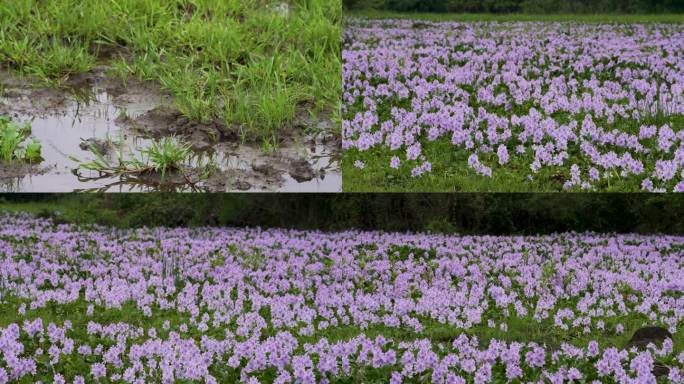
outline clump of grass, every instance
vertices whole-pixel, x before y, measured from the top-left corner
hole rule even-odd
[[[163,180],[166,170],[181,170],[183,164],[187,162],[191,154],[191,147],[189,144],[183,143],[173,138],[164,138],[159,141],[153,142],[144,152],[148,158],[150,163],[155,171],[160,173]]]
[[[31,132],[31,126],[27,123],[22,126],[12,121],[7,116],[0,116],[0,160],[5,162],[20,161],[31,163],[38,163],[42,161],[41,152],[42,147],[39,141],[35,138],[28,142]]]
[[[78,163],[78,168],[74,171],[79,177],[79,170],[97,171],[100,176],[94,179],[116,176],[138,176],[148,173],[156,173],[160,175],[162,183],[167,174],[172,171],[179,172],[188,183],[192,184],[205,179],[212,174],[216,167],[212,158],[194,157],[190,145],[174,137],[166,137],[159,140],[154,141],[148,146],[138,150],[139,154],[137,157],[133,155],[125,155],[121,147],[117,153],[115,160],[110,160],[94,146],[89,147],[90,151],[95,155],[95,159],[88,161],[81,161],[73,157],[71,159]],[[200,171],[199,177],[194,182],[186,172],[187,167]]]

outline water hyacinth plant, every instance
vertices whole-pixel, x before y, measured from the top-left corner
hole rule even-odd
[[[343,148],[347,151],[344,169],[345,189],[384,189],[531,191],[684,191],[684,53],[684,26],[680,24],[584,24],[569,22],[486,22],[438,22],[393,19],[375,20],[350,18],[344,31],[343,62]]]
[[[58,224],[23,214],[1,216],[0,232],[0,382],[62,382],[349,383],[355,382],[430,383],[550,382],[619,383],[684,382],[684,332],[684,237],[659,235],[608,235],[568,233],[544,236],[468,236],[350,231],[336,232],[223,228],[150,228],[126,230]],[[631,335],[644,325],[656,325],[671,333],[664,341],[641,345],[630,345]]]
[[[31,134],[31,126],[27,123],[21,126],[17,123],[12,121],[9,117],[4,116],[0,116],[0,160],[5,162],[20,161],[31,163],[38,163],[42,161],[41,154],[41,143],[35,138],[28,141]]]

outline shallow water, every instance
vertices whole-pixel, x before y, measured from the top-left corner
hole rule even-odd
[[[21,123],[30,122],[32,129],[32,136],[38,138],[42,144],[43,171],[6,181],[0,185],[0,192],[67,192],[85,190],[99,190],[115,192],[169,190],[190,191],[190,186],[164,186],[135,183],[117,177],[92,180],[81,180],[72,172],[78,165],[70,156],[82,160],[92,160],[95,155],[80,148],[81,140],[92,138],[113,140],[124,153],[136,156],[136,149],[149,145],[149,140],[140,135],[117,125],[116,118],[123,113],[133,119],[156,107],[161,102],[144,93],[114,97],[103,88],[93,87],[88,97],[67,96],[55,106],[42,110],[34,108],[20,108],[19,105],[31,105],[31,91],[19,87],[6,96],[0,97],[0,106],[4,105],[12,119]],[[308,161],[319,176],[309,181],[298,182],[285,172],[279,180],[252,186],[250,191],[311,192],[340,192],[342,180],[339,164],[333,155],[337,151],[321,144],[282,149],[291,154],[293,150]],[[261,149],[246,145],[216,145],[215,157],[221,170],[250,169],[253,163],[259,161],[268,162],[268,156]],[[81,171],[82,176],[98,177],[97,172]]]

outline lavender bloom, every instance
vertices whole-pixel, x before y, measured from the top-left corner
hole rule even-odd
[[[395,156],[394,155],[391,159],[390,163],[390,167],[394,169],[398,169],[400,165],[400,161],[399,157]]]
[[[497,153],[500,165],[504,165],[508,162],[509,158],[508,152],[506,147],[502,144],[498,146]]]

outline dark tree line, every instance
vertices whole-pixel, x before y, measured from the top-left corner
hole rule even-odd
[[[354,228],[394,231],[425,231],[494,234],[525,234],[576,231],[661,233],[684,234],[684,195],[618,194],[253,194],[217,194],[211,195],[171,194],[51,195],[12,194],[0,198],[0,212],[3,207],[3,200],[9,205],[20,203],[42,207],[38,213],[61,222],[98,223],[127,227],[154,226],[189,226],[212,225],[279,227],[305,229],[342,230]]]
[[[645,13],[684,12],[684,0],[342,0],[346,9],[375,9],[405,12],[448,12],[471,13],[528,13],[533,14],[564,13]]]

